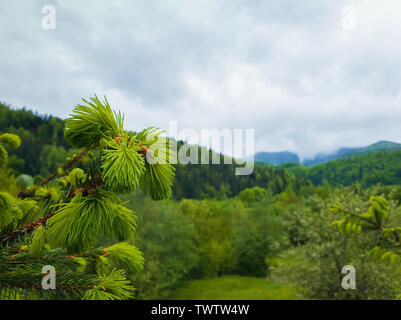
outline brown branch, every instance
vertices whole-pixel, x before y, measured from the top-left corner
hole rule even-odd
[[[70,286],[66,285],[57,285],[57,287],[54,291],[60,290],[58,291],[63,290],[71,292],[73,290],[88,290],[93,289],[97,286],[95,285],[74,285]],[[42,285],[32,284],[28,284],[16,282],[6,281],[2,280],[4,281],[1,282],[9,284],[15,287],[22,289],[43,289]]]
[[[18,229],[1,237],[0,238],[0,247],[5,244],[10,240],[12,240],[25,233],[29,233],[33,231],[41,225],[45,225],[48,219],[56,214],[58,212],[52,212],[45,217],[39,218],[33,222]],[[97,187],[103,187],[104,183],[100,175],[93,179],[91,184],[85,188],[79,188],[74,191],[71,198],[75,196],[77,192],[82,192],[85,197],[94,193]]]
[[[393,241],[399,245],[401,245],[401,241],[396,233],[392,232],[394,233],[391,233],[391,234]],[[385,229],[383,226],[379,226],[378,229],[384,233]]]
[[[48,216],[39,218],[33,222],[18,229],[1,237],[0,238],[0,248],[9,241],[18,238],[18,236],[31,232],[41,225],[45,225],[48,219],[53,216],[57,212],[51,212]],[[94,193],[97,187],[104,188],[104,183],[101,173],[93,179],[90,185],[85,188],[79,188],[72,192],[71,197],[72,199],[78,192],[82,192],[85,197]],[[51,175],[47,178],[42,181],[35,189],[27,192],[19,192],[18,197],[22,198],[33,197],[36,190],[41,186],[47,183],[53,179],[58,175],[58,170]],[[83,150],[75,157],[71,160],[66,163],[63,167],[63,171],[67,169],[80,160],[84,156],[88,155],[88,150]],[[145,157],[147,150],[145,145],[138,153]]]
[[[28,233],[33,231],[38,227],[41,225],[45,225],[48,219],[53,216],[56,212],[51,212],[48,216],[39,218],[33,222],[18,229],[12,232],[1,237],[0,238],[0,247],[7,243],[9,241],[17,238],[25,233]]]
[[[46,184],[58,176],[59,174],[58,170],[55,171],[55,172],[46,178],[37,185],[33,190],[27,191],[23,191],[18,193],[18,197],[24,199],[24,198],[33,197],[38,188]],[[68,169],[81,160],[83,157],[88,155],[88,151],[86,150],[82,150],[79,154],[72,159],[66,162],[66,164],[62,167],[62,171],[64,171]]]

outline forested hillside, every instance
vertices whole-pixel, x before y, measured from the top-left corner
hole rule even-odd
[[[394,143],[386,142],[380,142],[366,148],[355,150],[339,159],[311,167],[293,163],[284,164],[277,167],[256,163],[253,174],[246,176],[235,176],[235,166],[225,165],[176,165],[176,176],[173,189],[175,199],[192,198],[198,199],[213,198],[223,199],[237,195],[243,189],[257,186],[268,189],[275,195],[290,188],[296,192],[307,190],[310,185],[309,180],[318,185],[326,181],[331,184],[351,185],[358,182],[365,186],[369,186],[379,183],[390,185],[399,183],[401,176],[401,150],[383,151],[389,149],[397,149],[399,145]],[[56,117],[38,114],[26,109],[15,110],[4,104],[0,104],[0,132],[8,132],[18,134],[22,142],[20,148],[10,151],[10,158],[9,165],[14,171],[17,176],[21,174],[29,174],[39,181],[53,172],[64,163],[66,158],[76,152],[64,139],[63,131],[64,121]],[[178,147],[183,144],[180,140]],[[210,151],[210,160],[213,153]]]
[[[10,151],[10,158],[9,165],[14,170],[16,175],[27,174],[35,177],[35,181],[40,181],[61,166],[67,157],[78,151],[70,146],[65,140],[63,134],[64,121],[56,117],[39,115],[25,109],[15,110],[4,104],[0,104],[0,132],[6,132],[18,134],[21,138],[22,143],[19,149]],[[256,164],[254,172],[248,176],[235,176],[235,166],[225,165],[176,165],[176,177],[173,188],[174,199],[191,198],[201,199],[214,197],[221,198],[231,197],[238,194],[242,189],[257,186],[270,189],[275,195],[289,188],[299,192],[301,187],[307,187],[311,184],[303,178],[298,178],[289,173],[271,166]],[[177,146],[181,146],[183,142],[179,142]],[[212,151],[208,159],[212,159]],[[224,159],[221,155],[221,164]]]
[[[211,165],[180,165],[176,166],[176,178],[174,188],[175,199],[190,198],[202,199],[207,198],[215,198],[222,199],[237,195],[242,189],[253,187],[260,187],[268,189],[275,195],[286,190],[292,190],[297,192],[308,189],[312,184],[306,179],[296,176],[284,170],[275,168],[268,165],[255,164],[253,174],[241,176],[235,175],[235,166],[227,165]]]
[[[279,168],[286,170],[300,177],[307,178],[317,185],[321,184],[325,181],[333,185],[343,185],[347,186],[358,182],[365,187],[371,186],[380,183],[386,185],[400,184],[401,178],[401,150],[388,151],[376,152],[348,158],[335,160],[330,162],[318,165],[312,167],[308,167],[296,164],[288,164],[280,166]]]
[[[389,141],[379,141],[375,143],[363,148],[359,148],[359,149],[353,152],[347,154],[342,157],[344,158],[348,158],[359,155],[363,155],[372,153],[385,151],[400,150],[401,148],[401,144]]]
[[[300,162],[298,155],[294,153],[285,151],[281,152],[259,152],[255,154],[255,161],[268,164],[277,165],[283,165],[291,163],[297,163],[307,166],[313,166],[339,159],[344,159],[354,157],[360,155],[364,155],[377,152],[397,150],[401,150],[401,144],[389,141],[379,141],[365,147],[341,148],[331,153],[319,153],[313,157],[304,159]]]
[[[20,136],[22,143],[18,149],[10,151],[10,166],[18,174],[24,173],[34,176],[39,175],[43,177],[48,175],[52,172],[57,169],[57,166],[64,162],[67,155],[72,153],[68,151],[72,148],[65,140],[63,134],[64,121],[56,117],[44,115],[40,115],[29,110],[24,109],[14,110],[4,103],[0,103],[0,132],[7,132],[16,134]],[[37,180],[41,180],[39,176]]]

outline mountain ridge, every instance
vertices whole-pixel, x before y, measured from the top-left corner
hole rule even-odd
[[[376,152],[388,151],[401,149],[401,144],[396,142],[385,140],[381,140],[364,147],[342,147],[331,153],[319,153],[314,157],[305,159],[301,162],[300,158],[296,153],[288,151],[276,152],[259,152],[255,154],[254,159],[257,162],[274,165],[280,165],[291,162],[307,166],[313,166],[338,159],[349,158],[360,155],[368,154]]]

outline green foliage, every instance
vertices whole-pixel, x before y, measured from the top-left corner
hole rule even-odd
[[[280,253],[270,268],[274,280],[297,285],[298,294],[301,298],[320,299],[393,299],[401,285],[399,274],[399,270],[395,267],[387,265],[372,258],[368,249],[376,239],[380,241],[380,231],[371,229],[373,233],[357,232],[351,232],[348,222],[344,226],[344,232],[339,232],[329,224],[334,220],[338,220],[343,213],[332,209],[340,198],[347,206],[347,211],[354,212],[364,212],[366,208],[365,199],[345,192],[340,189],[333,193],[329,199],[325,200],[313,196],[305,200],[301,207],[297,206],[288,211],[283,225],[288,230],[293,246]],[[344,275],[341,272],[344,265],[353,265],[357,271],[357,290],[344,290],[340,284]]]
[[[41,225],[35,229],[30,246],[30,252],[33,257],[39,257],[44,253],[46,244],[46,234],[44,229],[42,225]]]
[[[63,149],[68,151],[70,147],[64,138],[63,133],[64,124],[62,120],[51,116],[41,116],[25,109],[15,110],[4,104],[0,103],[0,130],[4,132],[15,134],[19,136],[21,140],[21,146],[14,150],[9,149],[9,166],[14,170],[17,175],[24,173],[33,176],[47,170],[43,168],[42,160],[47,161],[47,153],[42,151],[50,146],[57,146],[59,150]],[[61,161],[58,165],[64,162],[65,159],[57,159],[57,161]],[[48,176],[52,171],[41,173]],[[51,153],[50,157],[54,157]]]
[[[315,185],[322,184],[325,179],[332,185],[340,185],[349,186],[358,182],[364,187],[369,187],[380,183],[384,185],[398,185],[401,177],[401,171],[399,165],[401,158],[401,150],[395,150],[391,151],[386,151],[378,152],[357,156],[350,158],[340,159],[314,166],[308,167],[297,165],[286,169],[299,177],[309,178]]]
[[[11,230],[12,229],[25,223],[32,217],[35,217],[38,209],[37,202],[29,199],[19,199],[14,197],[7,193],[3,193],[3,195],[7,195],[8,200],[11,205],[3,211],[8,218],[4,218],[2,226],[0,229],[0,235]]]
[[[92,289],[88,290],[84,295],[83,300],[118,300],[129,299],[133,297],[133,293],[134,289],[126,278],[124,270],[113,270],[109,275],[105,275],[99,274],[99,278],[101,279],[101,283],[97,285]]]
[[[239,202],[208,200],[199,201],[195,200],[184,200],[179,204],[183,214],[192,220],[196,229],[196,243],[198,250],[199,262],[191,271],[191,275],[197,278],[206,277],[211,277],[232,271],[234,267],[233,253],[231,240],[232,222],[235,215],[237,215],[238,209],[242,205]]]
[[[20,139],[17,135],[13,134],[5,133],[0,135],[0,168],[5,167],[8,161],[8,153],[6,149],[6,148],[11,149],[15,149],[19,147],[21,143]]]
[[[0,166],[0,180],[1,182],[0,187],[0,191],[6,191],[12,195],[16,195],[18,190],[17,183],[14,175],[12,170],[8,168],[1,168]]]
[[[79,152],[75,149],[71,149],[67,150],[61,146],[47,145],[43,147],[39,158],[41,166],[39,173],[44,177],[49,175],[58,170],[65,162],[67,158],[72,156],[75,152]]]
[[[139,249],[134,246],[127,243],[122,242],[114,245],[105,249],[106,256],[107,256],[113,265],[121,267],[125,270],[130,274],[135,274],[140,272],[143,268],[144,259],[142,253]]]
[[[6,146],[7,148],[14,149],[18,148],[21,144],[21,141],[18,135],[7,133],[5,133],[0,135],[0,144],[2,144]]]
[[[290,286],[283,285],[279,283],[272,282],[265,278],[249,277],[234,275],[227,275],[217,278],[197,280],[192,280],[184,283],[183,286],[174,291],[168,298],[172,300],[293,300],[297,299],[296,290]]]
[[[113,197],[110,193],[99,190],[93,194],[85,197],[80,192],[68,203],[60,204],[62,207],[48,221],[47,237],[54,246],[59,246],[64,245],[71,252],[80,252],[93,246],[99,235],[103,234],[111,236],[116,236],[120,241],[131,237],[135,229],[135,222],[133,212],[129,210],[124,206],[113,201]]]
[[[153,165],[146,163],[146,169],[145,174],[141,177],[140,184],[140,188],[154,200],[158,200],[168,198],[170,198],[172,194],[172,186],[174,178],[174,167],[170,164],[159,164],[157,163]]]
[[[251,188],[246,188],[239,193],[239,196],[241,200],[249,205],[251,205],[256,202],[260,201],[266,194],[266,190],[259,187],[255,187]]]
[[[144,199],[139,195],[129,195],[133,208],[140,213],[138,217],[138,231],[135,235],[134,244],[143,251],[146,258],[143,272],[136,275],[132,278],[137,288],[137,298],[144,299],[166,298],[185,279],[209,277],[231,273],[262,276],[266,274],[266,255],[274,256],[288,244],[285,232],[281,226],[281,209],[277,207],[272,197],[263,192],[267,196],[246,208],[244,203],[238,198],[227,199],[223,201],[211,200],[183,200],[178,203],[166,200],[156,203]]]
[[[91,149],[99,146],[103,138],[117,137],[118,135],[123,133],[123,116],[119,113],[113,112],[106,98],[103,104],[96,96],[88,101],[84,99],[83,100],[87,105],[76,105],[70,118],[65,122],[64,135],[67,141],[77,148],[86,148]]]
[[[186,199],[190,198],[201,199],[213,198],[220,199],[224,199],[236,196],[243,190],[247,188],[259,187],[268,190],[274,195],[282,192],[289,188],[297,193],[303,190],[307,192],[307,189],[313,187],[309,181],[302,177],[298,177],[288,172],[269,165],[255,164],[252,174],[243,176],[235,175],[235,165],[214,165],[210,163],[209,165],[205,164],[201,165],[176,165],[175,180],[173,190],[174,198],[179,199]],[[213,158],[213,152],[209,150],[209,159]],[[224,160],[223,155],[219,155],[221,164]]]
[[[141,149],[138,145],[129,140],[124,134],[121,142],[116,141],[114,140],[108,144],[108,148],[103,151],[102,161],[103,177],[106,181],[106,186],[110,188],[113,191],[124,193],[127,193],[134,190],[138,187],[140,178],[143,174],[145,170],[145,163],[144,159],[140,153],[138,153]]]
[[[9,194],[1,191],[0,196],[0,229],[3,228],[9,224],[15,219],[12,209],[14,201],[13,197]]]
[[[140,145],[146,147],[146,169],[145,173],[140,180],[140,186],[141,190],[150,196],[154,200],[158,200],[168,198],[170,198],[172,194],[172,187],[175,175],[174,173],[175,169],[171,164],[177,161],[176,156],[172,151],[172,141],[164,137],[160,137],[161,132],[156,128],[150,127],[135,135],[135,139],[140,142]]]
[[[157,202],[151,201],[139,195],[130,195],[126,197],[130,199],[129,207],[138,212],[138,229],[135,235],[133,242],[140,250],[144,252],[145,262],[143,271],[131,277],[137,289],[136,294],[136,299],[159,299],[168,297],[170,291],[179,285],[182,280],[188,278],[190,270],[198,263],[198,255],[195,240],[195,228],[190,218],[183,215],[179,208],[179,204],[166,200]]]
[[[265,259],[267,256],[274,257],[280,251],[288,246],[288,241],[286,233],[282,225],[282,211],[275,206],[272,198],[265,198],[260,202],[244,212],[240,214],[234,222],[232,238],[234,257],[236,264],[235,272],[242,275],[265,276],[267,269]]]
[[[79,168],[74,168],[69,174],[67,178],[70,183],[72,188],[77,189],[80,187],[82,187],[87,177],[83,170]]]
[[[375,195],[369,197],[369,206],[367,211],[361,213],[355,210],[350,210],[344,203],[337,203],[332,206],[331,211],[335,213],[342,213],[342,219],[335,222],[341,232],[345,232],[350,234],[356,231],[360,233],[362,230],[365,235],[376,234],[376,236],[371,238],[371,242],[366,247],[371,249],[367,250],[369,255],[377,261],[383,262],[389,268],[397,268],[397,273],[400,269],[401,259],[401,226],[393,226],[401,223],[399,208],[396,207],[394,202],[389,202],[382,196]],[[378,232],[382,234],[377,235]],[[389,219],[390,215],[392,219]]]
[[[0,168],[5,166],[7,164],[8,160],[8,154],[5,148],[4,147],[0,145]]]
[[[29,176],[31,175],[21,174],[23,175],[19,175],[16,180],[17,184],[22,191],[28,187],[33,185],[34,181],[33,177]]]

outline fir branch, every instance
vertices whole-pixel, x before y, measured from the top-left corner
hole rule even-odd
[[[76,147],[81,148],[97,148],[101,143],[101,139],[110,139],[123,132],[123,115],[120,113],[113,112],[106,98],[101,102],[96,95],[88,101],[84,99],[82,99],[87,105],[78,105],[75,107],[71,116],[66,122],[64,133],[66,140]]]
[[[41,282],[43,278],[43,274],[39,272],[29,273],[31,272],[23,273],[18,273],[4,276],[0,276],[0,284],[3,289],[6,288],[9,290],[17,290],[22,294],[21,299],[27,299],[29,294],[37,298],[46,299],[79,299],[89,290],[91,290],[102,284],[102,280],[95,274],[82,274],[73,272],[68,270],[63,272],[57,272],[56,275],[57,282],[56,289],[48,289],[46,290],[42,288]]]
[[[131,275],[143,269],[143,255],[139,249],[126,243],[118,243],[106,248],[93,247],[101,234],[120,241],[131,238],[136,227],[135,216],[113,192],[129,192],[139,187],[156,200],[171,196],[171,187],[174,176],[174,169],[168,161],[176,156],[170,152],[168,139],[159,137],[161,130],[151,127],[136,134],[123,131],[123,114],[112,111],[106,99],[102,103],[96,96],[89,101],[85,100],[86,105],[75,106],[72,116],[66,121],[64,133],[66,140],[76,147],[86,148],[65,163],[64,166],[36,185],[18,194],[21,199],[36,197],[31,200],[17,200],[7,193],[1,194],[0,201],[2,231],[0,239],[0,299],[44,299],[67,298],[102,299],[128,299],[132,297],[134,288],[126,277],[126,272]],[[57,177],[65,174],[85,156],[92,155],[87,149],[100,147],[100,155],[96,160],[92,156],[87,170],[76,169],[64,179],[60,179],[57,187],[43,188]],[[43,265],[51,265],[56,268],[57,278],[57,290],[41,290],[41,281],[43,276],[40,272]],[[18,146],[18,139],[10,135],[2,135],[2,141],[10,147]],[[4,147],[0,144],[0,165],[6,163],[8,154]],[[43,208],[38,210],[38,203],[43,204]],[[23,240],[23,245],[17,245]]]
[[[32,190],[28,191],[23,191],[18,193],[18,197],[22,198],[23,199],[29,197],[33,197],[38,189],[39,187],[43,186],[51,181],[59,175],[60,175],[60,170],[57,170],[54,172],[49,176],[43,180],[36,186]],[[80,161],[83,157],[88,156],[88,150],[84,149],[80,153],[70,160],[67,161],[61,169],[61,172],[64,172],[69,169]]]
[[[41,217],[36,220],[35,221],[20,228],[12,232],[7,234],[0,237],[0,247],[1,247],[9,243],[9,242],[34,231],[37,227],[41,226],[46,224],[47,220],[53,216],[56,212],[51,213],[45,217]]]

